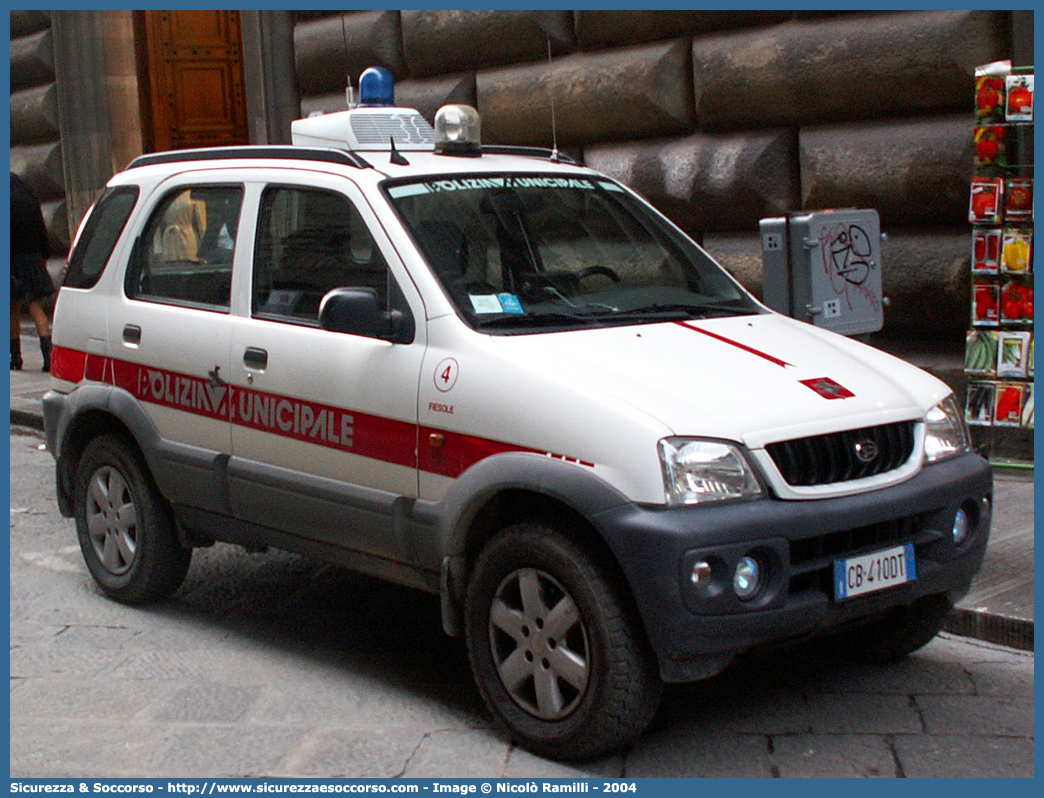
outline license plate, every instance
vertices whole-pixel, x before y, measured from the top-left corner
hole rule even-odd
[[[900,546],[856,557],[838,560],[834,562],[835,599],[839,601],[906,583],[916,579],[916,568],[913,544]]]

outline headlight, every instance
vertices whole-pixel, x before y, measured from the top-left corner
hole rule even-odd
[[[926,431],[924,463],[932,463],[959,454],[970,451],[972,447],[969,433],[962,414],[953,394],[941,403],[929,410],[925,418]]]
[[[750,465],[737,447],[727,443],[686,438],[667,438],[660,441],[659,450],[667,503],[673,505],[693,504],[754,496],[761,493],[761,488]]]

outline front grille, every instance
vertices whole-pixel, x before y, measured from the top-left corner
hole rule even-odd
[[[810,590],[830,592],[832,588],[833,561],[912,542],[918,549],[918,560],[920,553],[920,547],[938,538],[938,533],[924,528],[925,516],[912,516],[906,518],[790,541],[790,595]]]
[[[813,486],[840,482],[868,477],[894,470],[906,462],[913,452],[915,422],[909,421],[769,444],[766,449],[786,482],[792,486]],[[865,453],[872,448],[877,452],[872,458],[860,458],[859,452]]]

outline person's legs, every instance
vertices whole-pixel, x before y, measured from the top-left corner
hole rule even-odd
[[[11,353],[10,370],[20,370],[23,364],[20,346],[20,322],[21,302],[17,299],[12,299],[10,304],[11,306],[11,320],[10,343]]]
[[[51,335],[50,322],[39,300],[35,299],[28,302],[28,310],[38,332],[43,363],[42,371],[50,372],[51,350]]]

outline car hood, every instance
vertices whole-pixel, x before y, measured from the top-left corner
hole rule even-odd
[[[919,418],[951,392],[944,383],[903,361],[855,341],[773,313],[757,315],[540,334],[494,337],[495,344],[515,366],[533,370],[532,378],[577,381],[628,404],[656,419],[677,435],[707,436],[739,441],[754,449],[770,442]]]

